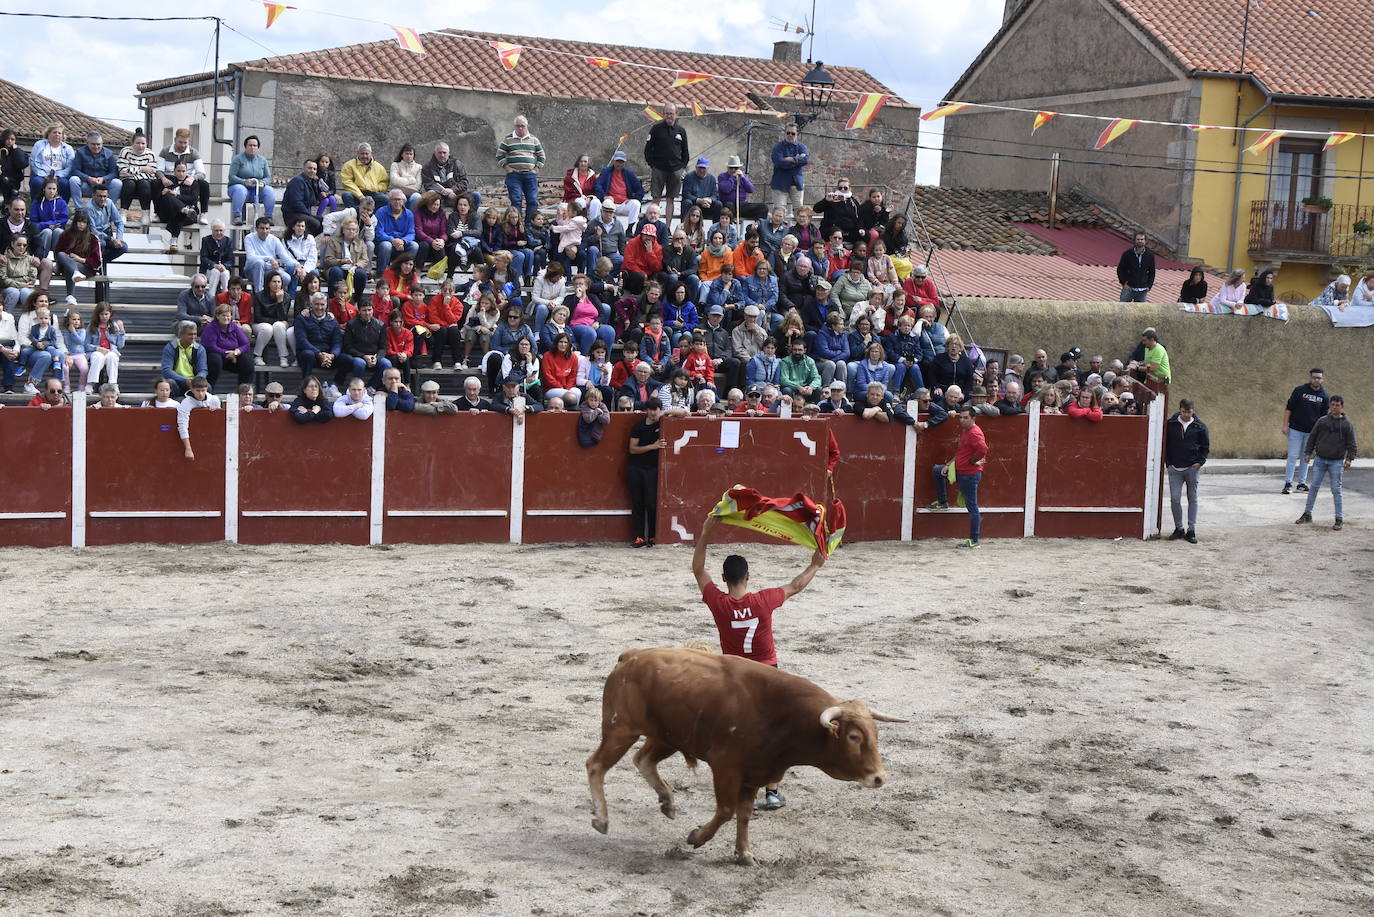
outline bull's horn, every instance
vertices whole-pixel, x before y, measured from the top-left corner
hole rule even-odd
[[[823,727],[832,731],[838,728],[838,723],[835,722],[835,718],[842,712],[841,706],[832,706],[827,708],[820,714],[819,721]]]
[[[870,710],[870,715],[873,720],[881,722],[902,723],[907,723],[909,720],[886,715],[876,711]]]

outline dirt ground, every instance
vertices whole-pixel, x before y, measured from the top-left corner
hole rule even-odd
[[[0,913],[91,915],[832,915],[1368,915],[1374,912],[1374,809],[1369,800],[1374,680],[1373,538],[1374,498],[1350,491],[1343,534],[1325,526],[1295,529],[1298,503],[1270,494],[1269,481],[1204,479],[1203,543],[998,541],[966,556],[946,542],[846,546],[775,622],[782,667],[913,722],[879,728],[890,781],[877,791],[837,782],[812,769],[793,770],[784,786],[789,806],[753,821],[757,870],[732,866],[732,829],[695,851],[684,838],[712,809],[709,772],[670,758],[662,770],[678,792],[679,818],[668,822],[627,756],[607,778],[610,836],[593,832],[583,762],[598,741],[600,686],[622,649],[712,639],[711,623],[693,588],[686,548],[645,551],[590,546],[369,548],[135,547],[71,550],[0,549]],[[756,586],[788,578],[806,562],[800,548],[750,546]]]

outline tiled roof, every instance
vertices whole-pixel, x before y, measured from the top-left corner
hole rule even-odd
[[[1047,192],[951,188],[921,185],[914,188],[913,205],[919,211],[931,240],[941,249],[971,250],[1041,255],[1054,255],[1060,253],[1055,244],[1027,231],[1017,224],[1047,224],[1049,211],[1049,197]],[[1137,228],[1096,203],[1082,192],[1071,191],[1058,196],[1056,225],[1113,230],[1128,239]],[[923,236],[914,212],[909,219],[912,239]]]
[[[768,87],[715,78],[672,90],[673,73],[619,64],[603,70],[586,62],[583,57],[602,57],[673,69],[745,78],[771,83],[797,83],[810,65],[796,62],[477,32],[461,32],[466,38],[430,32],[420,35],[426,54],[405,52],[393,39],[256,60],[241,64],[246,69],[324,77],[569,98],[588,98],[644,104],[672,102],[689,106],[694,100],[709,109],[732,110],[749,101],[747,92],[768,97]],[[861,68],[826,65],[839,91],[893,92]],[[514,70],[505,70],[488,40],[528,45]],[[888,104],[904,106],[908,104],[894,95]],[[532,48],[543,48],[575,55],[553,54]]]
[[[1056,229],[1050,229],[1047,225],[1023,223],[1017,227],[1028,233],[1055,246],[1061,256],[1077,264],[1115,267],[1124,251],[1134,243],[1128,236],[1113,229],[1097,227],[1056,225]],[[1157,252],[1155,256],[1157,268],[1188,271],[1192,265],[1171,259]]]
[[[941,251],[933,267],[933,275],[942,292],[948,290],[956,296],[1099,302],[1116,302],[1120,292],[1114,266],[1078,265],[1061,256],[1029,255],[997,252]],[[1175,296],[1188,276],[1188,271],[1158,270],[1151,301],[1165,302]]]
[[[87,115],[77,110],[10,81],[0,78],[0,128],[14,129],[19,136],[32,142],[42,137],[48,125],[55,121],[62,122],[69,143],[80,144],[87,132],[96,131],[102,133],[106,145],[117,150],[131,142],[131,132]]]
[[[1240,51],[1243,37],[1246,50],[1244,68],[1276,94],[1374,100],[1374,59],[1368,52],[1371,7],[1368,0],[1266,0],[1259,2],[1228,0],[1114,0],[1190,71],[1233,73],[1241,71]],[[1246,26],[1246,2],[1249,2],[1248,30]]]

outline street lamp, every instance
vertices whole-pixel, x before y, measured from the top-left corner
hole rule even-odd
[[[833,78],[824,68],[823,63],[818,61],[815,65],[801,80],[801,86],[807,109],[804,113],[797,113],[795,120],[799,129],[817,119],[829,106],[835,83]]]

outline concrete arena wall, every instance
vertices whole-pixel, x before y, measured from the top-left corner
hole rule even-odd
[[[1327,390],[1343,395],[1358,432],[1374,436],[1374,378],[1368,371],[1374,351],[1374,329],[1334,329],[1323,310],[1302,306],[1291,307],[1287,324],[1266,318],[1182,313],[1176,303],[1123,304],[966,298],[958,302],[977,344],[1030,356],[1042,346],[1054,364],[1061,353],[1077,344],[1086,356],[1096,353],[1126,361],[1144,327],[1155,326],[1170,355],[1173,381],[1170,391],[1170,412],[1180,397],[1192,397],[1211,434],[1212,454],[1217,457],[1276,457],[1285,455],[1286,443],[1280,432],[1283,407],[1293,387],[1305,381],[1310,367],[1325,369]]]

